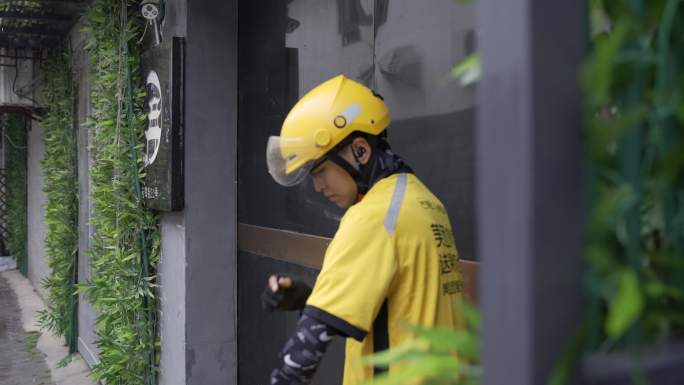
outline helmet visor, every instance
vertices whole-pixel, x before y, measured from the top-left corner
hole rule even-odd
[[[276,182],[287,187],[296,185],[305,180],[315,163],[313,156],[312,145],[302,138],[292,138],[275,136],[271,136],[268,141],[266,155],[268,171]]]

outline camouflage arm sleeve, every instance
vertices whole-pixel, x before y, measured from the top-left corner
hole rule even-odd
[[[279,356],[281,360],[280,366],[273,370],[271,374],[271,385],[302,385],[309,384],[333,336],[339,334],[335,329],[310,317],[303,315],[298,322],[295,332],[286,344]]]

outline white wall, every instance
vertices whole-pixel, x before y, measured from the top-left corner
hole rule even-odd
[[[33,120],[28,136],[28,157],[27,164],[28,172],[27,189],[28,211],[27,215],[28,231],[28,278],[41,296],[45,299],[48,292],[41,286],[41,281],[50,274],[46,257],[45,240],[47,229],[45,222],[45,207],[47,196],[43,191],[44,185],[44,174],[40,163],[44,159],[43,127]]]
[[[72,52],[72,63],[78,98],[76,111],[78,123],[77,140],[79,191],[79,225],[78,283],[86,283],[91,276],[88,252],[90,245],[90,237],[93,231],[92,226],[89,225],[90,215],[90,176],[89,171],[92,164],[92,159],[88,148],[90,144],[89,130],[85,123],[91,111],[90,104],[90,87],[88,59],[84,51],[85,35],[80,31],[81,25],[80,23],[72,28],[71,36]],[[92,366],[98,362],[99,350],[96,345],[97,337],[95,333],[97,313],[84,296],[80,294],[78,308],[78,349],[88,365]]]

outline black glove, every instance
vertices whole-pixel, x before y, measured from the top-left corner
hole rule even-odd
[[[261,296],[261,302],[264,309],[269,311],[278,310],[285,310],[290,311],[303,309],[308,298],[312,290],[307,284],[299,280],[289,277],[292,281],[292,287],[286,288],[279,286],[277,291],[273,292],[272,288],[268,284]],[[277,276],[277,280],[284,277],[279,275]]]

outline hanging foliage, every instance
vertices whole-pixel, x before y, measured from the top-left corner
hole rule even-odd
[[[95,0],[85,15],[84,31],[87,36],[85,47],[91,63],[92,79],[91,99],[92,113],[89,124],[92,138],[91,151],[94,166],[90,169],[91,183],[91,224],[94,228],[90,249],[92,279],[80,288],[98,312],[97,331],[100,363],[93,368],[96,378],[108,384],[156,384],[157,348],[156,326],[157,322],[154,273],[159,254],[159,235],[156,216],[143,208],[140,193],[140,182],[142,166],[141,145],[145,115],[142,107],[144,94],[139,66],[139,53],[136,44],[141,31],[137,16],[138,2],[123,0]]]
[[[27,242],[27,140],[26,122],[23,115],[10,113],[2,116],[5,127],[5,139],[7,179],[8,233],[8,248],[11,255],[15,257],[18,267],[22,274],[27,275],[28,269]]]
[[[594,0],[590,3],[594,37],[583,75],[587,119],[586,128],[587,158],[591,203],[586,250],[588,270],[587,279],[591,302],[590,313],[589,348],[607,350],[636,348],[684,335],[684,91],[684,42],[680,37],[684,29],[684,8],[679,0],[627,1],[609,1]]]
[[[401,385],[406,384],[477,385],[481,384],[482,368],[480,364],[481,328],[481,318],[480,311],[475,307],[464,302],[458,301],[456,307],[458,313],[462,315],[464,323],[463,327],[454,329],[436,327],[428,328],[412,326],[407,328],[414,334],[415,338],[404,342],[386,351],[373,354],[364,358],[363,362],[386,371],[362,385]],[[391,365],[397,365],[396,369],[388,370]]]
[[[557,364],[549,383],[553,385],[569,383],[574,368],[586,352],[609,353],[627,351],[638,357],[638,352],[644,348],[684,337],[684,66],[684,41],[680,38],[684,30],[684,8],[680,0],[620,1],[589,0],[589,13],[591,42],[582,75],[585,110],[584,132],[588,206],[585,246],[586,319],[576,339],[567,348],[562,358]],[[641,383],[636,376],[633,383]],[[635,369],[641,365],[637,359]]]
[[[77,297],[75,293],[78,247],[78,189],[76,128],[74,123],[72,82],[71,78],[70,57],[67,51],[56,50],[51,52],[45,66],[45,86],[43,92],[46,101],[47,111],[41,123],[43,127],[45,151],[42,167],[44,175],[44,191],[47,197],[45,217],[47,232],[45,243],[47,258],[51,273],[43,282],[43,286],[48,290],[47,309],[39,314],[39,322],[42,327],[66,338],[71,353],[76,352],[76,304]]]

